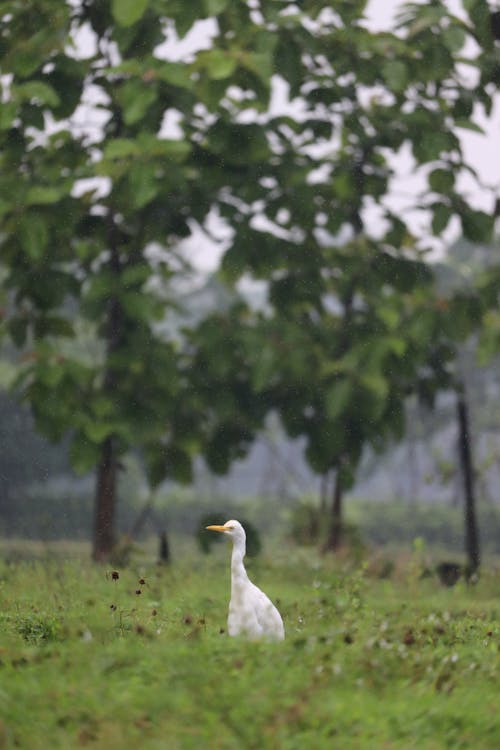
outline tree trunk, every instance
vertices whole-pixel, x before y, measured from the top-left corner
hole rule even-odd
[[[343,533],[343,525],[342,521],[343,511],[343,490],[341,484],[340,473],[337,469],[335,479],[331,510],[331,523],[327,540],[323,549],[324,552],[335,552],[341,545]]]
[[[329,489],[329,478],[330,474],[331,473],[327,472],[322,475],[320,482],[320,512],[322,516],[326,513],[327,505],[327,501]]]
[[[148,517],[151,513],[153,509],[154,504],[152,499],[149,499],[144,505],[139,514],[136,518],[129,531],[126,536],[132,542],[138,535],[142,530]]]
[[[467,559],[467,573],[471,575],[478,570],[480,563],[479,536],[476,514],[476,503],[474,483],[474,473],[471,443],[469,416],[464,390],[457,390],[457,413],[459,433],[458,443],[459,447],[460,462],[463,480],[464,492],[465,547]]]
[[[93,547],[93,559],[98,562],[104,562],[110,559],[114,545],[114,526],[117,462],[114,453],[113,439],[109,436],[102,444],[100,461],[97,469]]]
[[[114,545],[114,524],[115,514],[118,461],[115,438],[110,434],[102,443],[100,460],[97,469],[95,501],[94,531],[93,544],[93,559],[98,562],[104,562],[110,559]],[[123,311],[120,301],[114,296],[109,299],[105,332],[106,346],[106,352],[108,363],[105,372],[103,387],[103,393],[112,397],[117,385],[118,379],[117,374],[109,362],[110,358],[120,347],[122,342],[124,329]],[[118,279],[122,269],[118,249],[118,243],[116,235],[116,226],[111,212],[108,217],[109,223],[109,242],[111,254],[109,268],[114,276]]]
[[[167,534],[164,529],[159,536],[159,564],[163,564],[166,565],[170,563],[170,549]]]

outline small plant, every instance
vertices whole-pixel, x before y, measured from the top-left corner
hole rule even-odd
[[[59,640],[61,636],[61,622],[50,616],[45,617],[40,615],[31,615],[29,616],[20,618],[17,623],[16,630],[27,642],[31,643],[50,642]]]
[[[142,595],[147,583],[145,578],[142,576],[137,579],[136,588],[127,590],[118,595],[118,604],[113,602],[108,606],[114,623],[114,627],[120,636],[125,636],[126,632],[134,631],[139,634],[143,634],[146,632],[142,624],[138,620],[141,614],[141,610],[137,606],[123,607],[123,593],[136,599]],[[106,574],[106,578],[113,582],[113,588],[114,592],[118,593],[120,586],[119,581],[124,581],[119,572],[115,570]],[[156,615],[158,611],[154,610],[152,616]],[[118,589],[114,589],[115,585],[117,585]],[[131,605],[131,599],[129,601]]]

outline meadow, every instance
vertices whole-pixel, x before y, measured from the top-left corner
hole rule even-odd
[[[40,552],[38,559],[16,559],[12,549],[0,546],[0,747],[33,750],[87,748],[114,750],[240,749],[271,750],[380,750],[440,750],[446,748],[496,750],[500,747],[499,628],[498,572],[491,565],[473,586],[461,581],[452,588],[443,587],[434,576],[423,576],[424,562],[418,549],[390,566],[381,557],[361,560],[320,558],[314,551],[280,544],[278,552],[267,544],[262,555],[248,564],[250,576],[276,601],[286,623],[285,643],[249,643],[229,638],[225,632],[229,585],[229,548],[223,545],[208,557],[189,549],[164,568],[146,555],[135,555],[128,567],[104,568],[90,564],[85,556]]]

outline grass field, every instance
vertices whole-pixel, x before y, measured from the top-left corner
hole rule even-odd
[[[492,569],[475,585],[444,588],[433,578],[420,578],[420,559],[410,556],[393,571],[390,579],[380,577],[380,564],[358,564],[320,559],[313,552],[280,546],[279,559],[269,558],[270,549],[248,566],[252,578],[279,604],[288,634],[283,644],[249,643],[230,638],[224,633],[229,583],[228,548],[222,547],[207,558],[192,552],[167,569],[141,558],[119,572],[118,581],[106,570],[77,559],[66,561],[55,558],[0,564],[0,748],[65,749],[86,747],[110,750],[242,749],[269,750],[425,749],[458,748],[481,750],[500,748],[499,618],[499,576]]]

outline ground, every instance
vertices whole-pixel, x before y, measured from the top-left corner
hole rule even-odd
[[[166,569],[138,556],[127,568],[102,568],[85,561],[48,556],[38,561],[0,562],[0,748],[65,749],[86,747],[110,750],[243,749],[267,750],[364,749],[439,750],[446,748],[497,750],[500,745],[499,679],[498,571],[485,572],[476,584],[443,588],[433,576],[422,577],[422,562],[416,553],[393,567],[379,562],[321,559],[311,551],[280,546],[279,560],[268,550],[248,567],[251,576],[277,604],[284,618],[287,636],[284,644],[247,643],[228,637],[225,631],[229,586],[229,549],[223,547],[208,557],[193,552]]]

